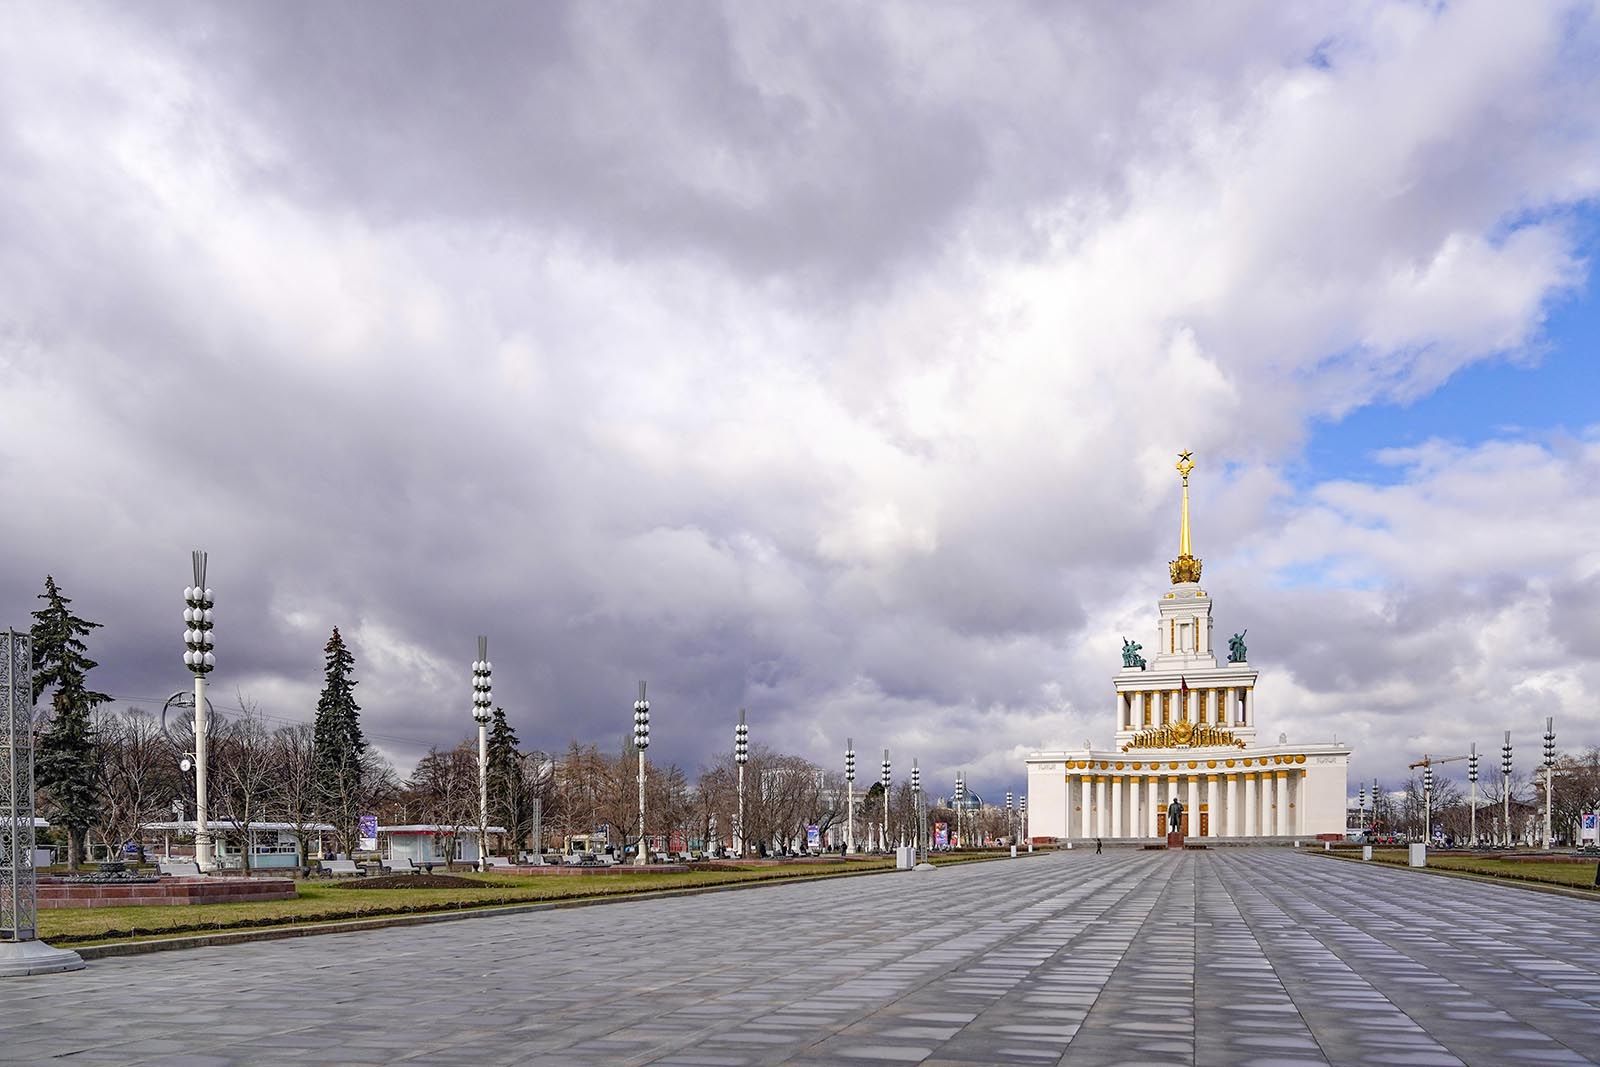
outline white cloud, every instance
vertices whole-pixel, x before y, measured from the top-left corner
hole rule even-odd
[[[327,627],[346,624],[364,666],[369,720],[447,743],[467,728],[450,665],[490,632],[501,693],[532,743],[621,736],[634,677],[649,677],[664,715],[660,751],[692,764],[748,704],[767,740],[833,759],[844,734],[920,754],[929,774],[1015,775],[1018,750],[1103,736],[1117,636],[1147,624],[1173,540],[1173,450],[1198,450],[1197,519],[1219,595],[1276,672],[1262,689],[1291,733],[1336,730],[1375,751],[1397,721],[1448,741],[1515,701],[1574,713],[1596,694],[1579,587],[1599,570],[1580,534],[1599,520],[1571,485],[1593,483],[1592,444],[1515,441],[1394,453],[1400,484],[1325,483],[1297,493],[1283,478],[1315,417],[1430,391],[1469,363],[1536,352],[1545,309],[1587,270],[1562,213],[1600,186],[1592,22],[1579,10],[1375,4],[1085,13],[1023,6],[853,9],[828,20],[744,5],[687,9],[683,25],[597,5],[526,12],[527,23],[453,25],[464,53],[434,46],[423,12],[390,19],[355,7],[309,40],[266,5],[219,9],[199,31],[99,8],[23,13],[0,51],[0,350],[3,471],[16,550],[0,590],[19,614],[46,569],[110,624],[100,656],[118,691],[142,691],[173,674],[172,609],[191,542],[211,548],[230,631],[223,668],[288,704],[314,686]],[[1560,658],[1507,657],[1520,632]]]

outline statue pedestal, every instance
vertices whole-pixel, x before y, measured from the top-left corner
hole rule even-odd
[[[1185,847],[1185,836],[1178,832],[1169,832],[1167,836],[1167,848],[1180,850]]]

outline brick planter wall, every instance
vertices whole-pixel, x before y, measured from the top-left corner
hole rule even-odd
[[[292,899],[296,896],[295,882],[288,878],[185,878],[163,877],[156,883],[119,885],[109,884],[61,883],[49,878],[40,878],[38,886],[38,905],[40,909],[131,906],[156,906],[269,901]]]

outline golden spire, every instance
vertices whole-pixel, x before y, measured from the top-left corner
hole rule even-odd
[[[1179,456],[1176,468],[1182,479],[1182,496],[1180,530],[1180,549],[1178,558],[1168,564],[1173,584],[1198,582],[1201,574],[1202,562],[1192,554],[1189,508],[1188,479],[1195,466],[1191,451],[1185,450]]]

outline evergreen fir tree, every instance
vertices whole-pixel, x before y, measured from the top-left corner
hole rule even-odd
[[[495,706],[487,738],[487,769],[490,815],[491,821],[508,829],[512,834],[516,833],[520,815],[518,759],[518,739],[502,707]]]
[[[36,783],[44,794],[50,816],[68,830],[68,866],[75,871],[82,856],[87,831],[97,815],[100,783],[100,764],[91,717],[94,707],[109,701],[111,696],[88,689],[86,675],[98,664],[87,656],[83,638],[100,625],[74,616],[68,608],[72,601],[61,594],[51,575],[46,578],[45,591],[38,597],[47,601],[46,607],[33,613],[33,685],[36,701],[50,690],[51,716],[49,725],[37,742],[35,762]]]
[[[314,725],[316,780],[325,816],[348,853],[356,839],[362,793],[363,763],[367,745],[359,721],[360,708],[353,698],[353,689],[358,684],[352,677],[354,660],[336,626],[325,648],[325,683],[319,698]]]

